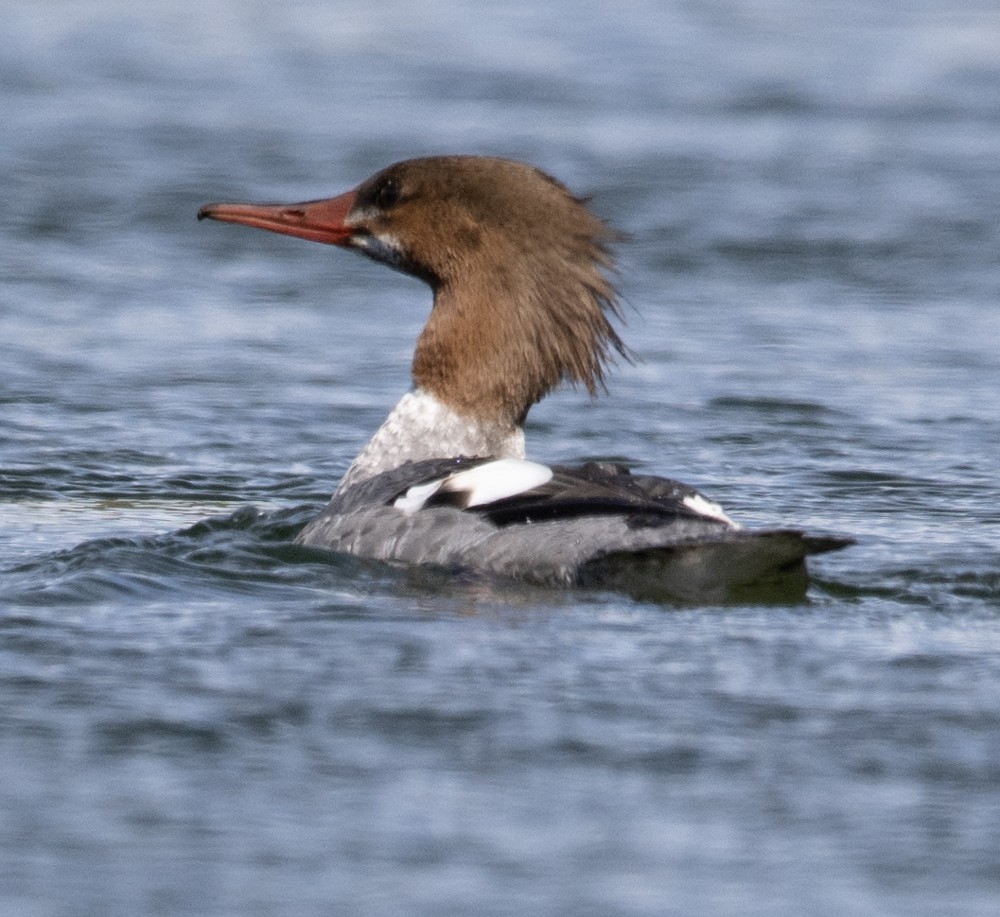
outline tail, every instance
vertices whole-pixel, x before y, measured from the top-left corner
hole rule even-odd
[[[578,584],[622,591],[640,600],[700,603],[747,602],[783,603],[801,601],[805,596],[809,581],[806,565],[806,556],[838,550],[853,544],[853,539],[830,536],[809,536],[794,530],[738,531],[723,539],[611,553],[586,562],[578,571]]]

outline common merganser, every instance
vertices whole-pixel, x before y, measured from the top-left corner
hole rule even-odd
[[[744,530],[697,490],[670,479],[634,474],[619,464],[590,463],[577,467],[549,466],[525,459],[523,424],[531,407],[562,381],[581,384],[596,395],[612,357],[630,357],[611,321],[621,316],[615,291],[606,273],[614,266],[607,246],[617,235],[562,184],[526,163],[478,156],[442,156],[395,163],[339,197],[293,204],[210,203],[197,216],[246,225],[353,249],[430,284],[434,307],[417,343],[412,368],[414,388],[403,397],[351,465],[326,508],[295,539],[300,544],[381,560],[476,571],[548,584],[605,586],[652,598],[717,601],[763,584],[805,591],[805,556],[843,548],[851,539],[809,535],[794,529]]]

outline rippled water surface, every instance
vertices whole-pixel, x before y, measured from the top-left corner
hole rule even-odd
[[[0,168],[5,179],[0,235],[0,910],[6,915],[555,915],[994,915],[1000,898],[1000,217],[1000,14],[994,0],[656,3],[616,4],[228,2],[37,2],[0,4]],[[217,198],[299,200],[339,193],[399,157],[472,151],[527,159],[558,175],[630,238],[618,253],[635,365],[620,365],[605,399],[563,390],[532,412],[528,451],[544,459],[614,457],[697,484],[745,523],[798,525],[857,536],[857,547],[816,561],[808,601],[791,606],[662,607],[607,594],[500,587],[299,550],[290,543],[408,383],[408,356],[430,302],[421,284],[336,250],[193,219],[200,203]]]

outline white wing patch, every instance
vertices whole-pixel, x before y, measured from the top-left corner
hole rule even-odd
[[[700,494],[696,493],[684,497],[682,501],[685,506],[700,515],[726,523],[736,530],[741,527],[726,515],[721,506],[707,499]]]
[[[394,507],[408,514],[414,513],[423,508],[431,497],[438,493],[463,493],[465,498],[457,502],[464,507],[480,506],[520,494],[547,483],[553,476],[552,470],[547,466],[523,459],[505,458],[486,463],[470,469],[457,472],[437,480],[409,488],[406,493],[395,500]]]
[[[435,494],[448,479],[444,478],[409,488],[406,493],[395,500],[393,506],[408,514],[413,514],[423,507],[428,499]]]

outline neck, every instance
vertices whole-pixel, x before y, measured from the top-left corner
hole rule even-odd
[[[463,417],[489,418],[493,424],[508,427],[522,424],[529,409],[560,381],[561,369],[539,346],[538,341],[559,341],[563,329],[539,328],[539,316],[520,306],[525,297],[520,291],[506,290],[481,267],[467,270],[465,280],[460,286],[445,285],[435,290],[434,307],[416,345],[412,369],[415,387],[431,393]]]
[[[426,390],[418,388],[403,397],[354,461],[337,488],[339,492],[378,474],[411,461],[462,456],[475,457],[524,458],[524,432],[518,424],[479,419],[472,415],[461,413],[445,404]]]
[[[434,307],[417,343],[412,370],[416,387],[433,393],[463,416],[488,417],[501,426],[522,425],[530,408],[563,381],[583,383],[592,395],[603,385],[603,372],[612,350],[628,356],[606,313],[616,311],[613,289],[591,260],[578,269],[573,260],[544,257],[545,252],[531,251],[531,258],[517,251],[473,260],[453,272],[462,280],[442,282],[435,288]],[[575,272],[584,273],[584,282],[575,276]]]

